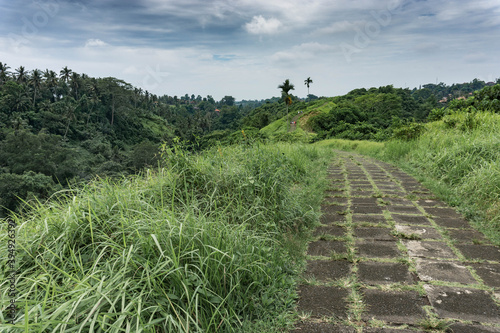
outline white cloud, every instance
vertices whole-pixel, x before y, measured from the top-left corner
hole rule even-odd
[[[419,53],[426,54],[434,53],[441,50],[441,45],[435,42],[421,42],[423,43],[416,44],[413,49],[417,52]]]
[[[484,63],[489,61],[491,57],[482,52],[477,52],[475,53],[468,54],[464,56],[464,59],[466,63]]]
[[[128,75],[136,75],[141,74],[141,71],[135,66],[128,66],[130,67],[126,67],[122,72],[123,74]]]
[[[364,21],[354,21],[352,22],[344,20],[344,21],[335,22],[329,26],[321,28],[316,31],[318,33],[327,34],[331,34],[343,32],[352,31],[357,27],[363,26],[366,22]]]
[[[108,44],[99,39],[88,39],[85,44],[85,47],[100,47],[108,45]]]
[[[336,47],[334,46],[313,42],[311,43],[305,43],[298,45],[292,47],[291,49],[274,53],[271,57],[271,61],[277,63],[302,62],[306,60],[309,60],[322,55],[331,53],[335,51]]]
[[[282,24],[279,20],[275,18],[265,19],[262,15],[252,17],[252,21],[245,24],[245,28],[249,33],[254,34],[273,34],[277,33],[282,26]]]

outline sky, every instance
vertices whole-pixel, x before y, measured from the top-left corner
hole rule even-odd
[[[303,80],[311,77],[310,93],[319,96],[338,96],[357,88],[367,88],[388,85],[411,89],[424,84],[442,82],[446,84],[469,82],[476,78],[488,82],[500,78],[500,0],[186,0],[0,0],[0,62],[9,65],[12,71],[22,65],[28,70],[36,69],[60,71],[64,66],[93,77],[116,77],[157,95],[212,95],[217,101],[228,94],[239,100],[264,99],[280,95],[279,85],[287,78],[295,86],[294,95],[305,98],[308,92]]]

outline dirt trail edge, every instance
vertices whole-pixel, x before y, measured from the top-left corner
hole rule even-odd
[[[410,176],[391,165],[360,155],[339,151],[336,159],[328,170],[329,187],[322,208],[321,225],[313,232],[314,240],[309,243],[307,266],[298,289],[299,297],[297,308],[300,318],[291,333],[361,332],[390,332],[394,333],[413,332],[500,332],[500,248],[490,244],[482,234],[474,230],[465,219]]]

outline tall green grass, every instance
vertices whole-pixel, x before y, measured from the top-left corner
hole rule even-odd
[[[17,288],[19,292],[17,321],[14,327],[6,323],[5,312],[0,313],[0,331],[6,332],[221,332],[275,330],[287,324],[287,314],[295,299],[294,277],[305,245],[300,240],[301,234],[316,222],[324,185],[321,177],[330,156],[319,148],[301,145],[276,144],[249,148],[240,146],[216,148],[199,155],[192,155],[181,149],[165,150],[166,167],[114,183],[107,180],[101,180],[44,204],[35,204],[30,215],[12,217],[17,224],[18,270]],[[7,245],[0,248],[3,269],[0,274],[2,288],[1,301],[3,310],[9,303],[5,264]],[[5,223],[1,223],[0,244],[7,244]]]

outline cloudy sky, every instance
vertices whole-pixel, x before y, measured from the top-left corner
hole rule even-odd
[[[337,96],[357,88],[392,84],[396,87],[417,87],[421,84],[441,82],[448,84],[470,81],[475,78],[491,82],[500,76],[500,0],[212,0],[0,0],[0,61],[15,69],[19,67],[59,70],[66,65],[76,72],[98,77],[114,76],[158,95],[211,95],[217,100],[228,94],[238,99],[261,99],[279,95],[278,85],[288,78],[296,87],[294,94],[304,98],[308,93],[303,81],[309,76],[313,81],[310,92],[319,96]]]

